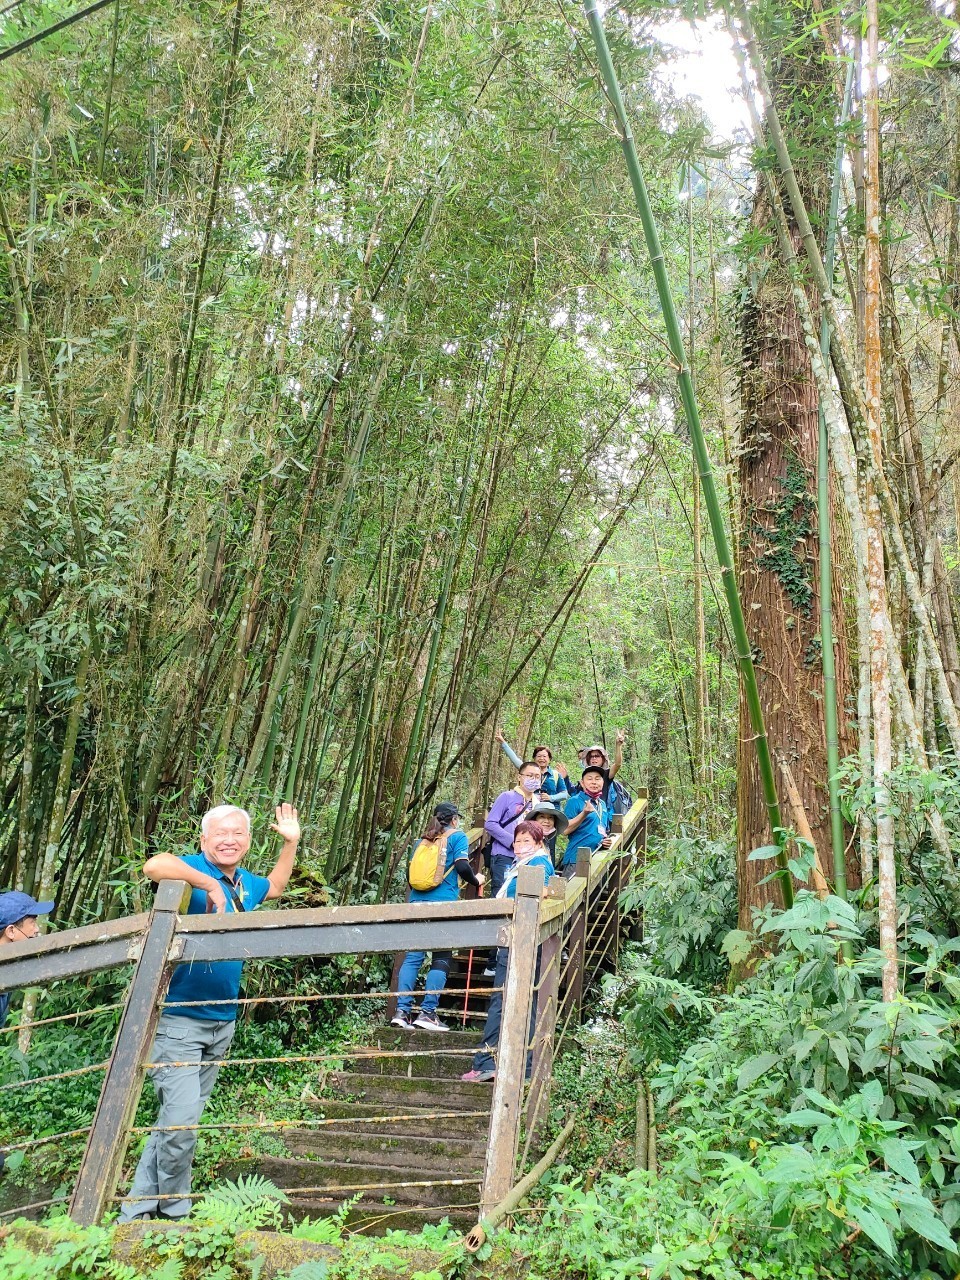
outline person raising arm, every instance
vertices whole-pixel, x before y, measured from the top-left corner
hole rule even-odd
[[[195,962],[175,966],[153,1044],[149,1073],[161,1105],[157,1119],[138,1164],[128,1196],[121,1205],[120,1222],[153,1217],[178,1220],[190,1214],[192,1171],[198,1124],[234,1035],[243,964],[238,959],[213,963]],[[151,881],[185,880],[192,889],[186,914],[246,912],[282,895],[289,882],[301,833],[297,810],[288,803],[276,808],[276,821],[270,826],[284,841],[278,858],[268,876],[257,875],[241,865],[251,845],[250,813],[234,805],[220,805],[208,811],[201,821],[200,853],[180,857],[167,853],[156,854],[144,863],[144,872]]]
[[[602,796],[606,771],[599,766],[586,766],[583,771],[580,788],[566,803],[565,812],[568,822],[566,830],[567,842],[562,865],[562,873],[568,878],[575,873],[578,852],[582,849],[589,853],[610,844],[608,810]]]
[[[567,768],[561,762],[554,766],[552,749],[545,745],[534,747],[531,757],[541,770],[542,780],[541,787],[544,797],[554,803],[560,803],[570,796]],[[519,769],[523,763],[521,758],[506,741],[501,730],[496,730],[494,736],[509,760]]]
[[[155,883],[165,880],[180,879],[207,895],[206,912],[224,913],[229,909],[224,882],[235,883],[236,871],[250,846],[249,820],[241,817],[246,811],[229,806],[219,806],[221,810],[232,809],[232,813],[214,820],[211,816],[219,810],[211,810],[203,820],[211,819],[200,840],[201,856],[189,855],[186,859],[169,853],[160,853],[148,859],[143,868],[144,874]],[[269,882],[269,887],[262,900],[277,900],[285,892],[292,873],[301,832],[296,809],[287,803],[276,808],[276,822],[269,828],[282,836],[283,842],[280,854],[272,870],[265,879]]]

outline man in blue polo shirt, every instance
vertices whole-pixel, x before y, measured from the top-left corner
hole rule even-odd
[[[189,1214],[192,1167],[197,1137],[195,1126],[199,1121],[234,1035],[238,999],[243,965],[241,961],[176,965],[151,1053],[153,1063],[189,1065],[158,1065],[149,1072],[161,1104],[157,1121],[138,1164],[129,1195],[121,1207],[120,1221],[157,1217],[177,1220]],[[276,823],[270,825],[284,840],[278,861],[268,876],[257,875],[240,866],[251,844],[250,816],[245,810],[228,804],[211,809],[201,821],[200,854],[183,857],[162,853],[147,860],[143,871],[152,881],[184,880],[193,888],[187,914],[246,911],[282,896],[291,875],[300,834],[297,810],[287,803],[276,808]]]
[[[605,770],[598,765],[588,765],[583,771],[579,789],[567,800],[564,811],[568,821],[566,832],[568,840],[562,863],[562,874],[569,879],[575,874],[577,856],[581,849],[591,853],[610,844],[609,827],[609,812],[602,798],[605,781]]]

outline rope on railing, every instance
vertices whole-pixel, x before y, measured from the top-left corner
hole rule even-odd
[[[443,1179],[377,1182],[373,1183],[331,1186],[326,1184],[300,1187],[287,1187],[282,1189],[287,1197],[310,1195],[336,1190],[337,1195],[330,1197],[331,1202],[342,1200],[342,1193],[359,1194],[368,1191],[388,1191],[392,1189],[444,1186],[477,1186],[482,1176],[478,1170],[477,1176]],[[117,1194],[112,1198],[116,1201],[134,1204],[147,1200],[154,1202],[167,1200],[202,1199],[208,1191],[185,1193],[163,1193],[138,1196]],[[413,1212],[431,1212],[436,1206],[409,1206]]]
[[[381,991],[354,993],[340,993],[282,996],[241,997],[234,999],[203,1000],[191,1001],[176,999],[169,1002],[165,1007],[246,1006],[267,1003],[283,1004],[323,1002],[333,1000],[387,999],[393,996],[409,994],[423,994],[422,989],[413,988],[396,991]],[[500,988],[491,987],[465,988],[446,987],[437,989],[437,994],[461,995],[466,994],[490,994]]]
[[[75,1020],[82,1017],[91,1017],[102,1013],[118,1011],[123,1008],[123,1004],[119,1002],[110,1005],[106,1005],[87,1010],[79,1010],[69,1013],[36,1020],[32,1019],[24,1024],[13,1024],[0,1028],[0,1035],[5,1034],[17,1033],[28,1026],[31,1031],[39,1027],[70,1020]]]
[[[558,951],[541,971],[539,979],[533,987],[534,994],[538,994],[547,978],[557,966],[561,952]]]
[[[84,1127],[29,1140],[25,1142],[12,1144],[3,1142],[3,1154],[8,1154],[13,1151],[26,1150],[38,1146],[45,1146],[52,1143],[84,1136],[90,1132],[90,1125]]]
[[[99,1063],[21,1081],[10,1083],[0,1086],[0,1092],[3,1092],[75,1077],[101,1070],[105,1070],[110,1064],[109,1060]]]
[[[14,1215],[22,1215],[31,1211],[48,1208],[56,1204],[63,1204],[65,1201],[65,1197],[57,1197],[38,1202],[34,1202],[0,1211],[0,1218],[3,1218]]]

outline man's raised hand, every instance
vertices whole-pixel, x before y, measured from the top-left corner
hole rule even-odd
[[[301,828],[299,822],[297,809],[288,803],[283,803],[275,808],[276,823],[271,824],[271,829],[281,835],[285,843],[297,843],[301,835]]]

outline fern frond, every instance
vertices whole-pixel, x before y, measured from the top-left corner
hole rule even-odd
[[[323,1260],[315,1259],[299,1263],[288,1275],[287,1280],[328,1280],[329,1272],[329,1265]]]
[[[242,1176],[235,1182],[226,1182],[208,1192],[196,1205],[193,1217],[236,1230],[257,1229],[266,1226],[279,1227],[281,1218],[280,1205],[290,1200],[284,1191],[260,1175],[254,1174],[246,1177]]]
[[[290,1227],[289,1234],[294,1238],[306,1240],[316,1243],[337,1244],[342,1240],[345,1225],[342,1216],[338,1213],[333,1215],[312,1219],[308,1217],[302,1219]]]
[[[266,1199],[287,1203],[289,1199],[285,1192],[268,1179],[258,1174],[252,1174],[246,1177],[241,1176],[234,1182],[227,1181],[215,1187],[203,1197],[199,1204],[205,1207],[213,1204],[240,1210],[255,1206]]]

